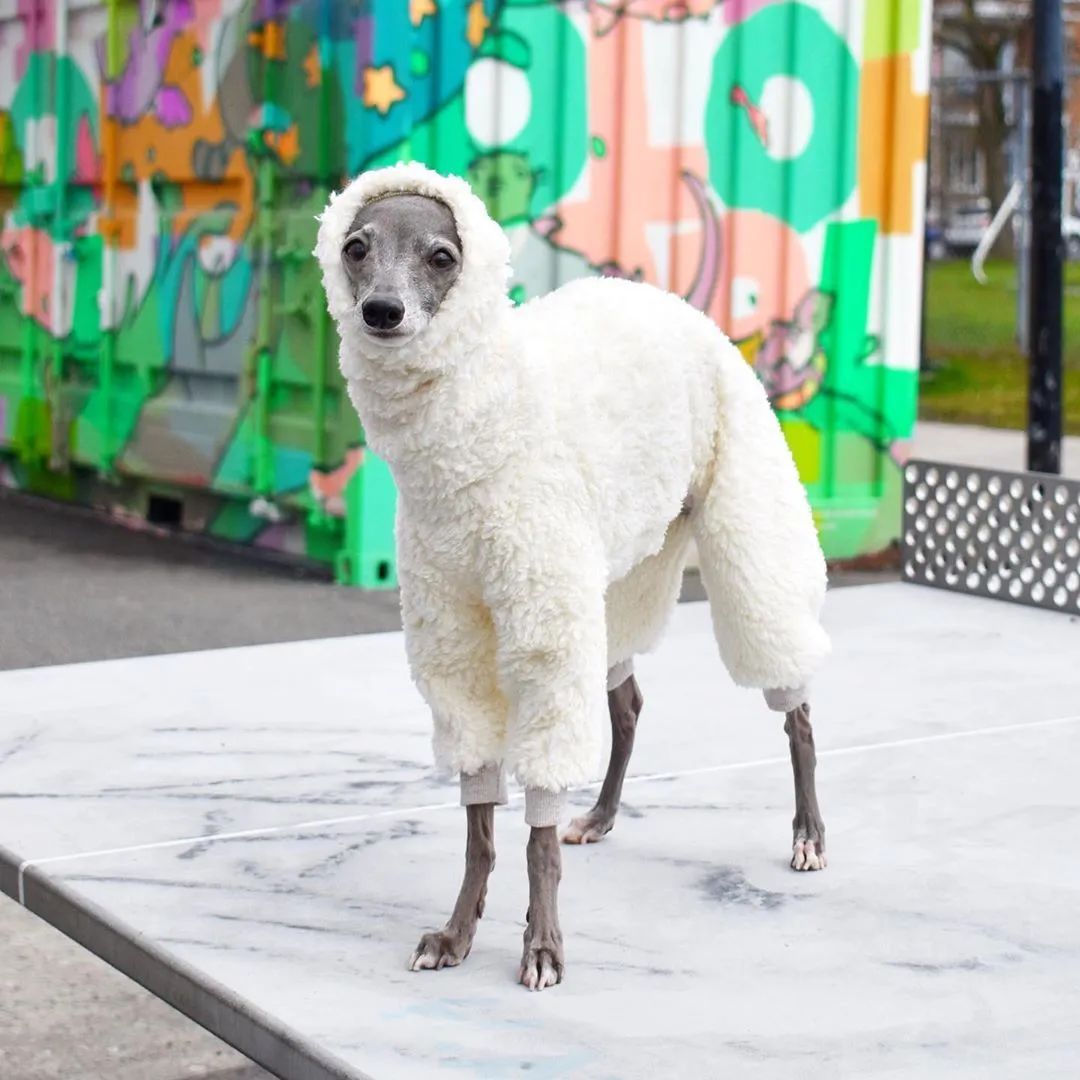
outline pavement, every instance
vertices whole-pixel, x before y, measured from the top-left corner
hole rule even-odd
[[[920,421],[917,426],[911,450],[912,457],[935,461],[1022,472],[1026,466],[1026,433],[967,425],[957,425],[924,421]],[[1063,439],[1062,454],[1062,475],[1073,479],[1080,478],[1080,436],[1068,436]]]
[[[0,612],[18,612],[19,618],[0,618],[0,669],[25,667],[304,639],[398,628],[400,624],[396,594],[389,592],[368,593],[331,585],[298,567],[254,561],[249,555],[202,548],[172,536],[131,531],[78,510],[0,491]]]
[[[14,902],[0,895],[0,941],[4,942],[0,991],[0,1074],[7,1080],[173,1080],[196,1078],[219,1080],[269,1080],[270,1075]]]

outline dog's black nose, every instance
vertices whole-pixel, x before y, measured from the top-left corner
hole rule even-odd
[[[381,330],[388,330],[397,327],[402,321],[404,317],[404,305],[398,298],[387,294],[373,294],[365,300],[362,306],[362,312],[365,323],[371,328]]]

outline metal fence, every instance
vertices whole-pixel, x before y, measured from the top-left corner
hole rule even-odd
[[[904,581],[1034,606],[1076,615],[1080,610],[1080,483],[1048,475],[984,469],[938,462],[912,461],[905,468],[903,536],[901,547]]]

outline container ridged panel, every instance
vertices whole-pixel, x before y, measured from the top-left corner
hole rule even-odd
[[[262,0],[258,3],[200,4],[179,0],[0,0],[0,483],[144,516],[152,496],[174,500],[182,527],[335,562],[361,514],[348,505],[364,462],[362,435],[336,369],[336,344],[311,251],[318,213],[330,193],[360,171],[410,158],[467,178],[511,239],[511,298],[520,303],[578,277],[604,275],[644,281],[676,293],[723,328],[762,383],[788,439],[829,557],[844,558],[885,548],[899,535],[903,460],[916,412],[930,0],[639,0]]]

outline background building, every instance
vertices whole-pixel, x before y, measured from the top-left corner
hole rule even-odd
[[[989,216],[1000,206],[1013,182],[1026,177],[1030,121],[1031,0],[936,0],[933,11],[934,31],[932,65],[933,95],[929,198],[930,219],[936,224],[963,230],[962,216],[974,217],[976,209]],[[1063,0],[1069,73],[1066,95],[1066,145],[1070,158],[1066,188],[1066,210],[1077,210],[1080,142],[1080,95],[1075,84],[1080,68],[1080,0]],[[968,220],[968,233],[975,232],[976,221]],[[1007,246],[1012,234],[1008,231],[1003,238]]]

